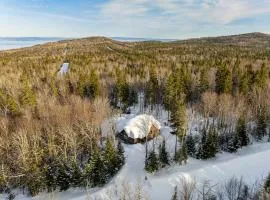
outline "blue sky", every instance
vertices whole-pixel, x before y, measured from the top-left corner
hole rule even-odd
[[[196,37],[222,35],[235,34],[249,32],[259,32],[270,33],[270,0],[0,0],[0,36],[27,36],[68,37],[107,36],[137,37],[152,38],[168,38],[178,39]]]

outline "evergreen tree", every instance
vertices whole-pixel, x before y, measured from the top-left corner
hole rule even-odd
[[[83,176],[82,175],[82,171],[78,163],[74,158],[71,162],[71,186],[73,187],[77,187],[82,185]]]
[[[262,140],[263,138],[266,134],[267,123],[266,122],[266,117],[264,113],[261,113],[257,118],[256,136],[257,141],[258,140]]]
[[[159,161],[161,165],[161,167],[166,167],[164,166],[169,165],[169,157],[168,153],[166,149],[166,144],[164,139],[162,143],[159,147]]]
[[[0,170],[0,193],[1,193],[5,192],[8,188],[8,185],[6,173],[4,168],[2,164],[2,168]]]
[[[145,165],[145,169],[147,172],[152,173],[158,170],[158,159],[156,154],[154,150],[152,150],[149,154],[147,158],[146,157]]]
[[[137,103],[138,103],[138,95],[137,91],[133,88],[130,87],[129,92],[130,92],[129,97],[128,106],[131,106]]]
[[[247,73],[245,73],[241,76],[240,81],[239,90],[242,94],[247,95],[249,88],[249,82]]]
[[[216,78],[216,91],[218,94],[225,93],[231,93],[232,89],[232,75],[229,69],[224,65],[222,65],[217,69]]]
[[[125,160],[124,149],[121,143],[122,142],[118,142],[117,149],[117,156],[118,170],[125,164]]]
[[[59,174],[60,165],[61,165],[59,161],[55,158],[50,156],[51,157],[46,158],[45,161],[45,167],[44,172],[45,170],[45,176],[46,184],[48,192],[51,192],[56,190],[58,185],[57,181]]]
[[[247,132],[246,125],[244,117],[240,117],[238,120],[237,125],[236,132],[239,142],[239,144],[241,147],[246,146],[249,144],[249,137]]]
[[[28,83],[29,82],[23,82],[23,88],[21,90],[19,98],[21,105],[25,106],[29,106],[33,107],[36,106],[37,103],[36,96],[32,88]]]
[[[263,63],[260,70],[256,73],[255,78],[255,82],[254,84],[258,87],[262,89],[264,89],[266,85],[268,76],[268,74],[265,63]]]
[[[89,162],[86,166],[84,170],[84,181],[85,181],[84,185],[93,187],[102,185],[106,183],[108,177],[107,173],[100,149],[96,146],[95,146],[92,151],[91,156]]]
[[[174,73],[170,74],[167,80],[165,88],[166,88],[165,95],[165,108],[170,111],[174,110],[173,109],[173,105],[175,105],[171,102],[174,102],[176,94],[175,83],[175,78],[173,74]]]
[[[264,186],[265,191],[270,194],[270,174],[269,174],[265,181]]]
[[[185,143],[186,143],[188,155],[192,156],[193,158],[195,155],[196,151],[195,142],[193,137],[192,134],[189,134],[186,138]]]
[[[118,171],[119,167],[118,159],[118,155],[113,143],[112,139],[107,139],[105,146],[104,157],[104,163],[107,175],[108,175],[108,179],[112,176]]]
[[[200,89],[200,92],[201,94],[208,90],[209,88],[209,80],[206,68],[204,68],[201,70],[200,77],[200,87],[199,85]]]
[[[211,127],[208,129],[204,128],[203,130],[200,147],[200,158],[203,159],[208,159],[214,157],[217,152],[217,135],[215,129],[212,127]]]
[[[0,89],[0,109],[4,111],[5,114],[12,116],[16,116],[20,114],[19,108],[18,104],[12,96],[7,94],[7,93]]]
[[[97,97],[100,93],[100,87],[98,79],[98,77],[95,70],[93,70],[89,73],[91,74],[81,74],[79,78],[79,80],[77,86],[78,93],[79,93],[81,97],[93,98]]]
[[[182,145],[183,142],[186,134],[187,124],[186,108],[185,105],[184,100],[179,100],[177,103],[177,109],[173,116],[174,123],[176,127],[176,135],[175,150],[175,154],[177,154],[177,145],[178,147],[177,141],[179,140]],[[175,158],[177,157],[176,155]]]
[[[151,69],[149,73],[149,80],[146,85],[146,103],[150,105],[158,104],[159,103],[158,101],[159,97],[158,99],[159,86],[157,74],[155,70],[156,69],[151,68]]]
[[[172,196],[171,200],[178,200],[178,197],[177,186],[175,186],[173,195]]]
[[[25,178],[26,180],[26,185],[28,189],[31,196],[35,196],[39,194],[39,192],[44,191],[42,190],[46,187],[44,174],[40,169],[40,167],[35,164],[31,164],[29,170],[27,170]]]
[[[116,69],[116,100],[119,104],[119,101],[123,106],[124,110],[125,109],[130,105],[131,101],[132,98],[131,97],[132,91],[130,87],[126,80],[125,75],[123,72],[118,69]],[[136,93],[132,94],[134,95]],[[134,96],[132,97],[134,98],[135,98]]]
[[[237,151],[240,145],[239,144],[239,139],[237,133],[231,132],[229,134],[228,132],[225,136],[226,148],[223,150],[227,151],[231,153],[233,153]]]
[[[58,188],[59,186],[60,191],[64,191],[68,190],[72,182],[72,170],[70,166],[69,166],[67,161],[61,160],[60,163],[58,170],[57,182]]]
[[[240,83],[240,76],[241,78],[240,74],[239,65],[240,63],[238,59],[237,60],[233,68],[232,75],[232,93],[235,94],[238,92]]]
[[[187,162],[188,156],[187,147],[185,142],[183,142],[181,147],[180,150],[179,154],[180,156],[180,164],[184,164],[182,163],[186,164]]]

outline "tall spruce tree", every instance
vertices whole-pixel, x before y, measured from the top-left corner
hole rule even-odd
[[[200,147],[200,158],[203,159],[208,159],[214,157],[216,157],[215,156],[217,152],[217,135],[215,129],[212,127],[208,128],[204,128],[203,130]]]
[[[90,98],[94,98],[98,96],[100,92],[100,87],[98,79],[98,77],[95,70],[91,70],[90,74],[81,74],[79,78],[79,80],[77,86],[78,94],[79,92],[80,96]]]
[[[189,156],[194,157],[196,153],[196,147],[194,139],[192,134],[189,134],[186,138],[185,142],[187,147],[187,151]]]
[[[248,75],[245,71],[245,73],[241,75],[240,80],[239,86],[239,90],[243,95],[247,95],[249,88],[249,84]]]
[[[249,144],[249,137],[247,131],[245,119],[243,116],[239,118],[237,124],[236,132],[239,142],[239,144],[241,147],[246,146]]]
[[[267,83],[268,73],[265,63],[263,63],[260,69],[255,75],[255,82],[254,84],[259,88],[264,89],[266,87]]]
[[[61,163],[60,164],[59,160],[52,156],[49,156],[49,157],[45,159],[45,165],[44,169],[45,173],[46,184],[48,192],[51,192],[56,190],[58,185],[57,180],[57,179],[59,175],[59,171]]]
[[[91,156],[89,161],[84,170],[84,185],[93,187],[102,185],[106,183],[108,176],[105,166],[104,161],[102,157],[102,153],[100,149],[95,145],[92,150]]]
[[[264,112],[262,112],[262,114],[261,112],[257,118],[256,136],[256,139],[259,141],[263,139],[263,138],[266,134],[266,130],[267,126],[266,117]]]
[[[66,191],[70,186],[72,182],[72,176],[71,169],[69,165],[68,161],[64,160],[61,160],[60,163],[58,171],[57,181],[57,185],[59,186],[60,191]]]
[[[158,91],[159,93],[159,86],[157,74],[155,70],[156,69],[151,68],[150,72],[149,73],[149,80],[146,85],[146,102],[149,106],[150,105],[158,104],[159,96]]]
[[[236,152],[240,146],[239,141],[238,134],[234,132],[227,132],[229,133],[225,133],[225,139],[226,145],[224,150],[229,152],[232,153]]]
[[[178,191],[177,186],[175,186],[173,195],[172,196],[171,200],[178,200],[178,194],[177,189]]]
[[[117,156],[118,170],[125,164],[125,158],[123,144],[122,146],[121,142],[118,142],[117,147]]]
[[[209,88],[209,79],[206,68],[203,68],[200,73],[200,86],[199,84],[200,89],[199,90],[201,94],[208,90]]]
[[[180,144],[182,144],[184,140],[186,134],[187,126],[187,119],[185,103],[183,99],[183,98],[177,102],[177,109],[174,115],[175,125],[177,130],[176,131],[176,136],[175,149],[175,153],[177,153],[178,139],[180,142]]]
[[[264,188],[266,192],[270,194],[270,174],[269,174],[266,179],[264,184]]]
[[[180,156],[179,160],[180,164],[184,164],[182,163],[186,164],[188,159],[188,155],[186,143],[184,142],[183,142],[180,149],[179,156]]]
[[[217,69],[216,78],[216,91],[218,94],[225,93],[231,93],[232,91],[232,75],[230,70],[223,64]]]
[[[119,167],[118,158],[117,152],[113,142],[111,138],[109,140],[108,138],[105,145],[104,156],[104,163],[106,171],[106,175],[107,173],[109,177],[106,179],[108,179],[112,176],[117,172]]]
[[[18,104],[15,100],[11,95],[7,94],[8,93],[3,91],[5,90],[0,89],[0,110],[2,110],[6,116],[7,115],[14,116],[19,115],[20,112]]]
[[[159,150],[159,161],[161,165],[161,167],[166,167],[164,166],[169,165],[169,157],[166,147],[166,143],[164,139],[161,145],[160,143]]]
[[[23,86],[20,93],[19,98],[20,102],[22,106],[28,106],[32,107],[36,106],[37,102],[35,93],[30,85],[27,80],[24,80],[23,82]]]
[[[82,171],[79,165],[77,160],[74,158],[71,162],[70,160],[71,164],[70,170],[71,176],[71,186],[74,187],[78,187],[82,185],[83,178],[82,173]]]
[[[153,150],[151,151],[150,152],[147,158],[146,157],[145,166],[145,170],[150,173],[152,173],[158,170],[158,158],[155,151]]]

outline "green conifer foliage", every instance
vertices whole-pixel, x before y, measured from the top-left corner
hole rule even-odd
[[[71,169],[67,161],[60,161],[60,164],[58,169],[57,184],[59,187],[60,191],[66,191],[71,186],[72,180],[72,176]]]
[[[5,192],[8,188],[8,184],[7,175],[3,165],[2,165],[0,169],[0,193]]]
[[[83,179],[82,175],[82,171],[78,163],[74,158],[71,162],[70,160],[71,164],[71,170],[70,168],[71,177],[71,186],[74,187],[78,187],[82,185],[82,181]]]
[[[200,89],[199,90],[201,94],[208,90],[209,88],[209,79],[206,68],[203,68],[200,73],[200,86],[199,84]]]
[[[91,157],[88,164],[87,165],[84,170],[84,185],[93,187],[102,185],[106,183],[108,177],[107,177],[105,165],[104,166],[104,161],[102,157],[102,153],[98,147],[94,147],[92,152]]]
[[[157,74],[155,70],[153,69],[151,69],[149,73],[150,78],[146,85],[146,100],[147,104],[152,105],[157,104],[159,99],[158,98],[159,86]]]
[[[46,184],[48,192],[51,192],[56,190],[58,185],[57,180],[57,179],[59,175],[59,169],[61,165],[59,161],[59,160],[54,157],[51,156],[51,157],[45,159],[45,165],[44,170],[45,174]]]
[[[167,151],[166,146],[165,140],[164,139],[162,143],[159,147],[159,161],[161,165],[161,167],[166,167],[164,166],[169,165],[169,156]]]
[[[193,137],[190,133],[186,138],[185,143],[186,143],[188,155],[194,157],[196,153],[196,151],[195,142]]]
[[[186,164],[188,159],[188,155],[186,143],[184,142],[183,141],[181,148],[180,149],[179,156],[180,154],[180,159],[179,160],[180,164]]]
[[[266,87],[267,80],[268,76],[268,71],[266,67],[265,63],[263,63],[259,71],[256,73],[255,78],[255,85],[260,88],[263,89]]]
[[[104,157],[104,164],[106,169],[106,173],[107,173],[109,177],[114,175],[118,170],[119,166],[118,159],[118,155],[113,143],[112,139],[108,139],[106,142],[105,146]]]
[[[145,162],[145,170],[150,173],[152,173],[158,170],[158,159],[156,154],[154,150],[152,150],[149,154]]]
[[[216,91],[218,94],[225,93],[231,93],[232,91],[232,75],[230,70],[224,65],[222,65],[217,69],[216,78]]]
[[[214,157],[216,157],[215,156],[217,152],[217,137],[216,130],[212,127],[208,128],[210,129],[204,128],[203,130],[201,142],[201,146],[200,151],[202,152],[199,152],[201,160],[202,159],[208,159]]]
[[[97,97],[100,93],[100,85],[98,79],[98,77],[95,70],[92,70],[89,75],[85,74],[80,75],[79,80],[77,86],[78,94],[79,92],[80,96],[89,98],[93,98]]]
[[[117,157],[118,169],[120,169],[120,167],[124,165],[125,161],[124,149],[122,144],[120,143],[122,142],[118,142],[117,147]]]
[[[35,93],[32,88],[28,83],[29,82],[23,82],[23,88],[21,90],[19,98],[20,102],[22,106],[28,106],[32,107],[36,106],[37,102],[36,96]]]
[[[249,144],[249,138],[246,127],[246,123],[244,117],[240,117],[238,120],[237,125],[236,132],[239,142],[239,144],[241,147],[246,146]]]
[[[171,200],[178,200],[178,198],[177,185],[174,189],[174,192],[172,196]]]
[[[249,88],[249,82],[247,73],[245,73],[240,77],[240,81],[239,90],[242,94],[247,95]]]
[[[267,126],[266,117],[263,111],[257,118],[256,136],[257,141],[258,140],[262,140],[263,138],[266,134],[266,130]]]
[[[270,194],[270,174],[269,174],[266,179],[264,184],[264,188],[266,192]]]
[[[0,89],[0,109],[5,113],[8,115],[15,116],[20,114],[18,113],[20,113],[18,104],[13,97],[7,94],[7,93]]]

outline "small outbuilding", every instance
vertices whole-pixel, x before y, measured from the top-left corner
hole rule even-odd
[[[151,115],[141,114],[143,115],[139,115],[132,117],[134,118],[126,119],[122,120],[120,124],[119,122],[116,126],[117,133],[117,137],[121,139],[123,142],[131,144],[144,143],[147,139],[147,141],[152,139],[159,135],[161,126],[159,122]]]

